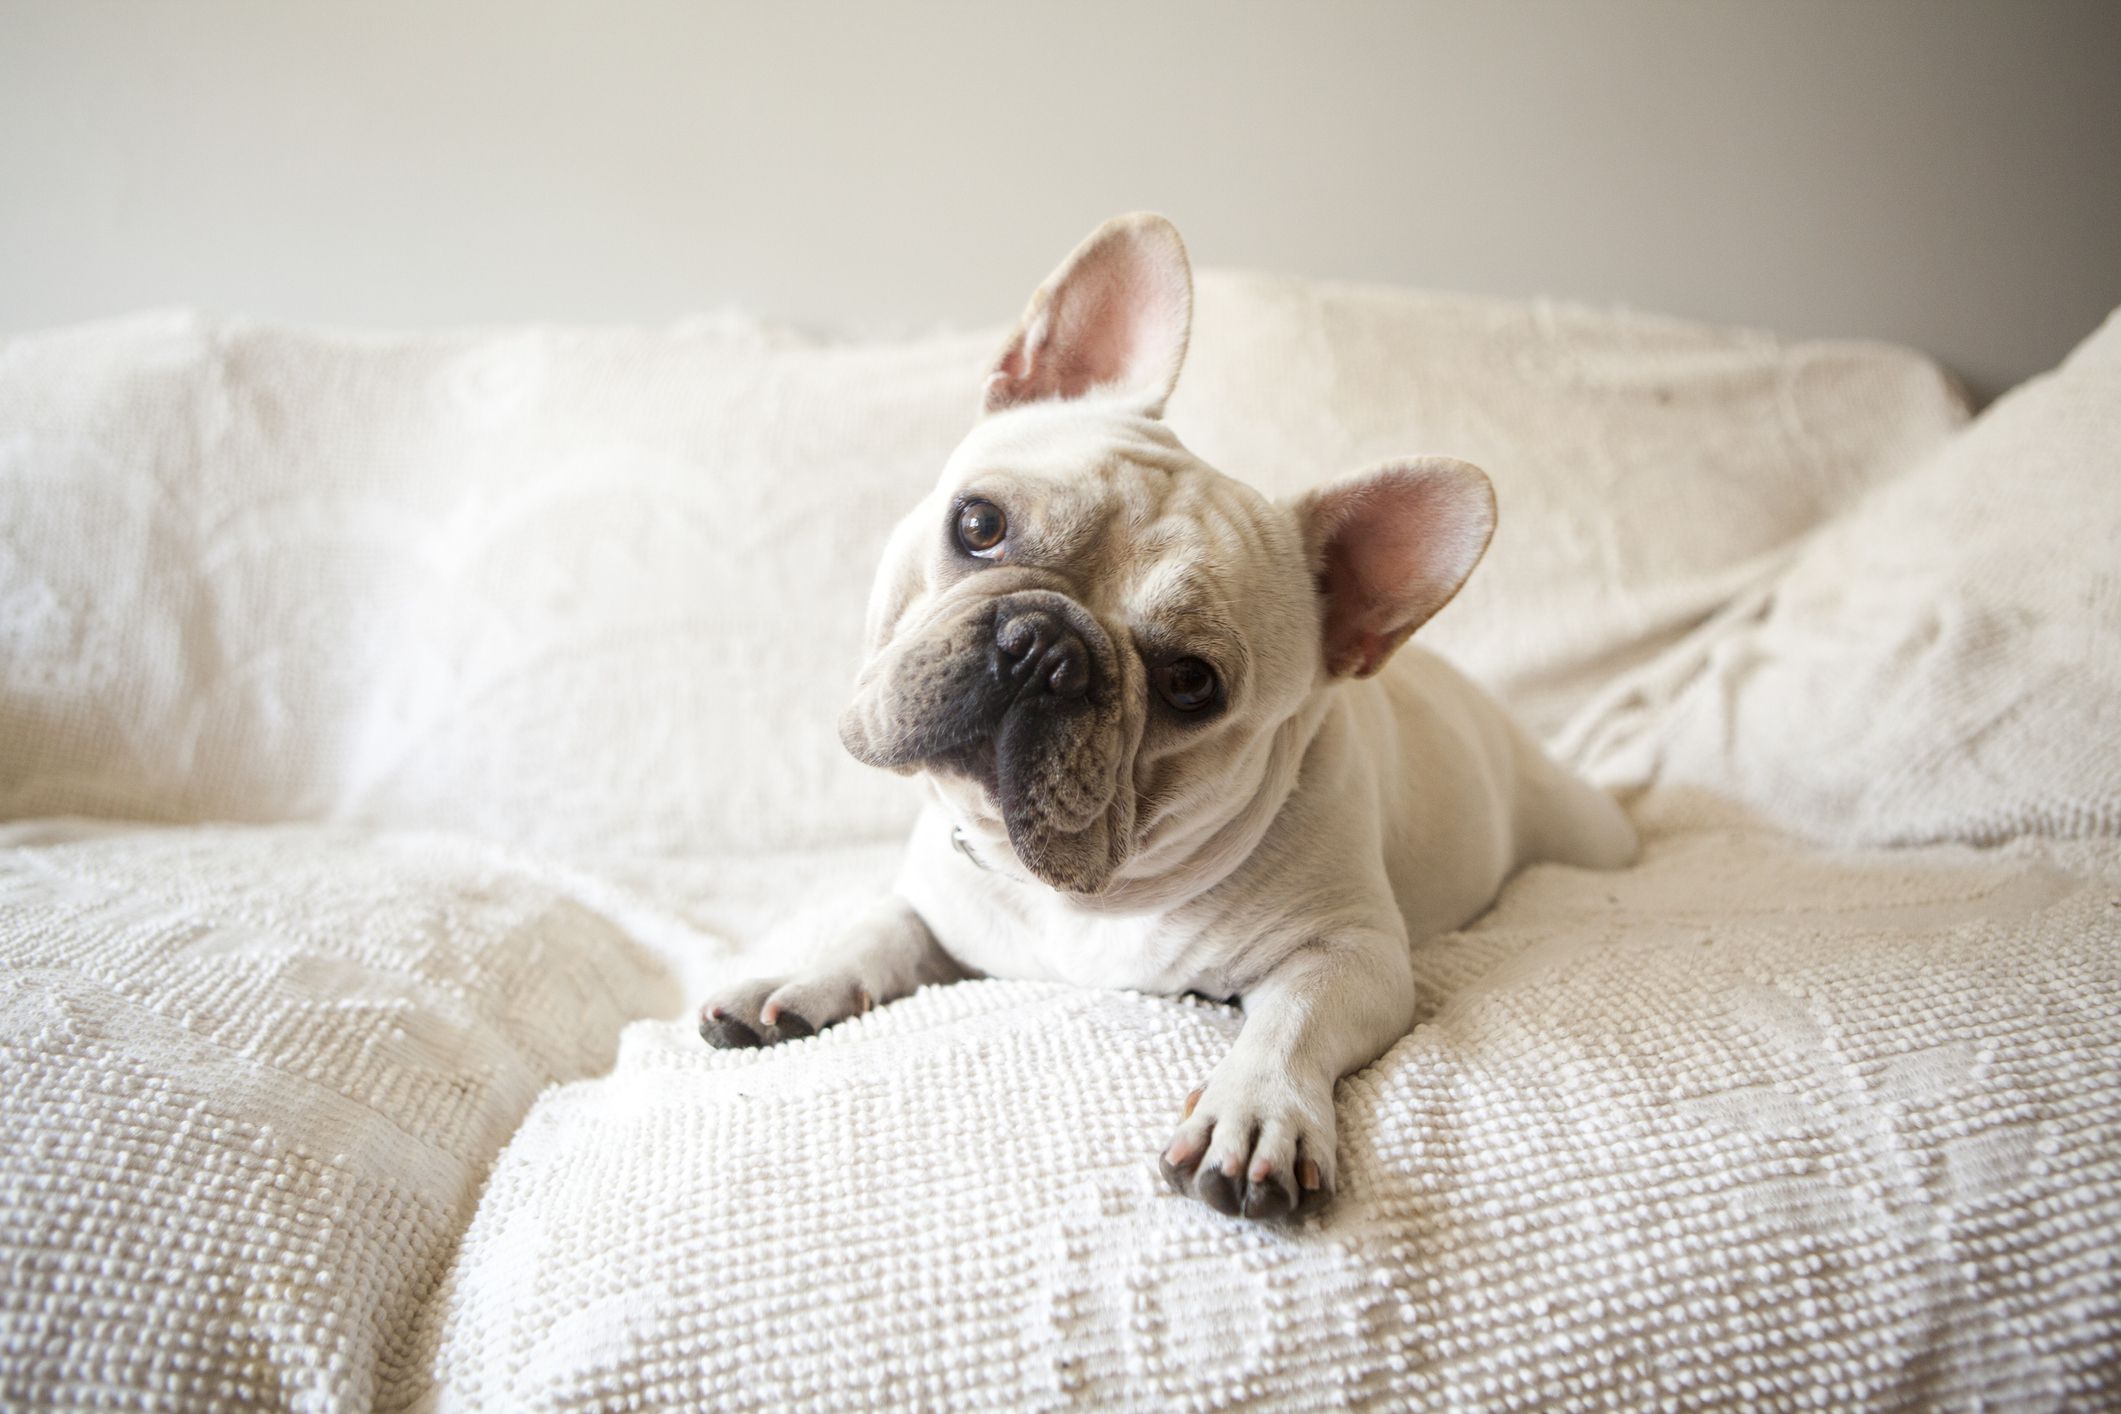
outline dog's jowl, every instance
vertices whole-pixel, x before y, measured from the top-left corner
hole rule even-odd
[[[1247,1020],[1236,1044],[1193,1098],[1161,1158],[1172,1185],[1226,1213],[1278,1218],[1325,1202],[1335,1176],[1334,1083],[1399,1040],[1415,1012],[1409,946],[1475,918],[1516,868],[1538,859],[1612,868],[1633,857],[1635,832],[1612,799],[1558,767],[1482,690],[1407,638],[1454,595],[1482,556],[1496,521],[1492,489],[1481,470],[1442,456],[1387,463],[1280,505],[1202,463],[1160,419],[1188,346],[1191,274],[1178,232],[1160,217],[1135,215],[1101,226],[1040,287],[984,386],[985,413],[890,539],[868,611],[865,657],[841,735],[858,759],[923,778],[929,795],[895,891],[861,916],[812,972],[742,984],[704,1004],[701,1031],[716,1046],[753,1046],[802,1036],[930,982],[977,974],[1241,998]]]

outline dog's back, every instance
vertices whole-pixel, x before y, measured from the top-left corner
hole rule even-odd
[[[1358,748],[1372,753],[1384,798],[1386,867],[1414,940],[1463,926],[1487,907],[1508,877],[1527,864],[1550,862],[1604,869],[1631,863],[1638,849],[1634,826],[1614,798],[1558,765],[1492,696],[1439,656],[1410,643],[1371,681],[1343,685]]]

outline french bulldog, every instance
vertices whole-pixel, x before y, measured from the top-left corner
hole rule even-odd
[[[1038,289],[984,385],[984,414],[947,462],[937,486],[890,535],[868,610],[864,661],[840,728],[845,747],[865,763],[924,779],[927,798],[894,892],[865,912],[810,971],[733,986],[702,1006],[701,1034],[715,1046],[760,1046],[802,1036],[932,983],[976,974],[1239,1000],[1246,1020],[1232,1049],[1192,1097],[1160,1163],[1171,1185],[1227,1214],[1271,1220],[1322,1206],[1336,1183],[1335,1083],[1382,1054],[1414,1024],[1410,945],[1464,925],[1488,907],[1512,872],[1533,860],[1617,868],[1636,853],[1633,825],[1613,799],[1558,766],[1482,689],[1407,638],[1455,595],[1484,553],[1497,519],[1491,484],[1477,467],[1442,456],[1399,460],[1278,504],[1192,455],[1161,419],[1191,336],[1192,276],[1181,237],[1161,216],[1118,217],[1093,232]]]

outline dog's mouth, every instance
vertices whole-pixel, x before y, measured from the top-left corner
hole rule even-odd
[[[946,749],[925,763],[925,768],[936,773],[963,778],[981,787],[989,803],[998,803],[1001,796],[996,738],[990,735]]]
[[[976,786],[983,800],[964,803],[1006,828],[1012,850],[1027,871],[1053,888],[1093,895],[1106,886],[1126,853],[1134,806],[1123,766],[1136,724],[1127,713],[1117,654],[1105,632],[1077,604],[1052,591],[1021,591],[963,609],[925,631],[896,641],[865,669],[854,702],[842,719],[842,737],[852,754],[870,764],[899,771],[916,770]]]
[[[1050,724],[1036,721],[1036,713],[1011,712],[989,732],[939,749],[916,764],[931,776],[974,786],[974,792],[946,791],[968,824],[977,824],[983,833],[997,825],[1006,833],[1012,853],[1028,874],[1054,888],[1080,895],[1096,896],[1106,887],[1119,861],[1110,857],[1109,817],[1113,801],[1064,770],[1057,773],[1050,751]]]

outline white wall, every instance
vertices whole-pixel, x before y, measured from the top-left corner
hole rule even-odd
[[[161,303],[362,326],[547,318],[651,320],[720,305],[872,329],[1003,320],[1074,238],[1107,213],[1154,206],[1179,220],[1201,261],[1509,294],[1549,293],[1814,334],[1878,335],[1931,349],[1989,393],[2051,363],[2121,298],[2121,4],[1921,0],[1378,3],[713,4],[676,1],[302,4],[244,0],[0,0],[0,332]]]

